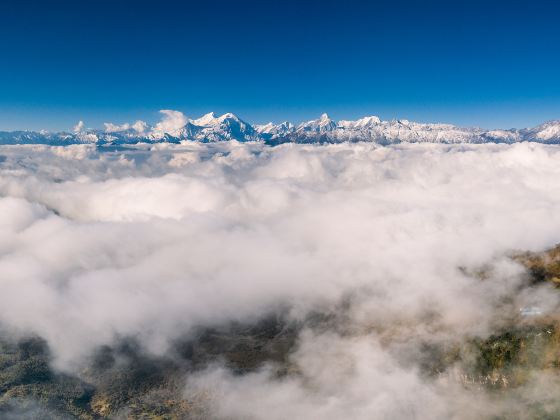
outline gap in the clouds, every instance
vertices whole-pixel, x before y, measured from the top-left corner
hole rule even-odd
[[[421,387],[426,389],[441,387],[459,387],[462,399],[497,398],[495,411],[504,415],[509,412],[539,413],[549,401],[533,395],[528,407],[512,405],[501,407],[499,402],[511,398],[535,375],[546,375],[547,357],[534,355],[558,351],[560,329],[557,320],[543,316],[525,319],[510,315],[507,322],[496,326],[483,337],[474,337],[451,331],[438,333],[439,318],[429,317],[390,323],[382,319],[372,319],[360,328],[351,320],[355,302],[348,297],[338,307],[326,312],[316,311],[299,320],[291,319],[287,310],[266,315],[254,320],[199,327],[171,341],[166,351],[155,354],[145,347],[145,340],[133,336],[116,338],[110,343],[97,347],[71,371],[62,372],[51,367],[53,356],[46,341],[39,336],[25,335],[15,338],[3,332],[0,338],[0,351],[5,365],[0,371],[0,385],[7,393],[0,400],[0,414],[15,416],[31,415],[86,418],[90,415],[108,417],[126,413],[133,416],[156,415],[213,417],[222,404],[227,404],[212,386],[217,374],[233,375],[227,381],[253,394],[261,387],[281,389],[288,384],[304,387],[297,392],[306,392],[301,397],[313,401],[317,392],[314,375],[344,379],[363,363],[340,349],[333,348],[335,357],[316,372],[305,363],[331,349],[314,347],[314,342],[332,345],[338,341],[349,348],[363,342],[378,346],[376,352],[389,354],[387,375],[396,369],[405,372],[417,372]],[[473,271],[473,281],[491,281],[492,263]],[[537,259],[544,262],[545,255],[524,254],[519,257],[534,270]],[[549,281],[553,271],[542,278],[531,277],[536,282]],[[541,274],[554,267],[545,263],[541,268]],[[248,410],[257,402],[246,400]],[[547,381],[547,386],[557,386]]]

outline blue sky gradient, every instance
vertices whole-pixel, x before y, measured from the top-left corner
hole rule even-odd
[[[532,126],[549,119],[560,119],[560,2],[539,0],[527,1],[407,1],[403,0],[383,1],[203,1],[1,0],[0,9],[0,130],[29,129],[66,130],[82,118],[89,127],[141,119],[154,122],[159,108],[177,109],[194,118],[208,111],[233,112],[251,122],[311,119],[326,111],[335,119],[350,119],[373,114],[385,119],[397,118],[502,128]]]

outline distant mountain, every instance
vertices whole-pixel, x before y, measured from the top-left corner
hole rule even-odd
[[[191,134],[183,139],[205,142],[234,140],[243,141],[257,141],[262,140],[253,126],[231,113],[227,113],[217,118],[212,111],[198,119],[189,121],[191,127]]]
[[[78,124],[73,132],[62,132],[56,133],[24,131],[0,132],[0,144],[37,144],[60,145],[85,143],[108,144],[121,144],[192,141],[205,142],[214,142],[236,140],[241,142],[258,141],[274,144],[291,142],[300,143],[372,142],[380,144],[413,143],[443,143],[447,144],[468,143],[513,143],[525,141],[552,144],[560,144],[560,120],[550,121],[533,128],[500,130],[487,130],[479,128],[465,128],[447,124],[431,124],[400,120],[383,121],[378,116],[369,116],[353,121],[334,121],[326,114],[321,115],[319,119],[304,122],[296,126],[288,121],[278,124],[251,125],[230,112],[220,116],[210,113],[196,119],[188,119],[180,112],[166,110],[164,120],[152,127],[141,121],[131,124],[116,125],[109,123],[105,123],[105,129],[83,129],[83,123]]]

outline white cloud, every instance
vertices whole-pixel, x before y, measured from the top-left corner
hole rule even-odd
[[[138,119],[134,124],[124,123],[120,125],[111,123],[104,123],[105,128],[105,132],[111,133],[126,131],[131,129],[135,130],[138,134],[142,134],[146,132],[149,127],[147,123]]]
[[[179,135],[182,129],[184,128],[188,121],[187,117],[183,113],[179,111],[171,110],[160,110],[159,112],[163,115],[162,119],[154,128],[154,134],[161,136],[165,134],[169,134],[175,136]]]
[[[148,127],[149,127],[147,123],[143,121],[139,120],[138,120],[133,124],[131,126],[137,133],[141,134],[147,131]]]
[[[123,125],[118,125],[111,123],[104,123],[105,129],[105,131],[109,133],[125,131],[129,129],[130,129],[130,124],[126,123],[122,124]]]
[[[74,133],[78,133],[82,131],[84,128],[84,123],[81,119],[72,129],[72,130]]]
[[[66,151],[45,146],[18,146],[1,148],[4,159],[0,171],[0,321],[5,328],[38,333],[50,341],[58,366],[69,367],[100,344],[111,344],[116,336],[136,335],[153,352],[165,352],[167,341],[188,333],[191,328],[236,320],[251,321],[279,306],[290,306],[292,316],[300,319],[309,312],[330,310],[347,301],[344,325],[351,334],[303,334],[292,360],[302,375],[279,380],[266,371],[239,377],[221,369],[210,369],[191,383],[192,389],[208,388],[221,392],[216,414],[253,418],[309,418],[313,412],[328,420],[350,413],[352,418],[402,418],[404,412],[420,418],[449,418],[472,401],[472,395],[417,375],[420,343],[454,339],[463,335],[485,336],[507,311],[517,311],[519,305],[536,302],[546,308],[557,309],[558,297],[548,289],[524,288],[520,268],[501,256],[510,249],[537,250],[557,243],[560,229],[560,148],[541,145],[406,145],[383,147],[367,144],[265,146],[260,144],[223,143],[219,144],[141,145],[136,150],[105,152],[85,146]],[[481,282],[462,274],[458,266],[474,268],[490,261],[493,267],[489,281]],[[168,111],[159,127],[166,130],[184,125],[184,116]],[[486,404],[473,411],[473,417],[490,407]]]

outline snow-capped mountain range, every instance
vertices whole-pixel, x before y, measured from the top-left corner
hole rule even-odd
[[[234,140],[242,142],[255,141],[277,144],[289,142],[300,143],[374,142],[379,144],[412,143],[511,143],[526,141],[553,144],[560,144],[560,120],[550,121],[533,128],[521,129],[487,130],[479,128],[465,128],[447,124],[433,124],[412,122],[407,120],[396,120],[384,121],[375,116],[369,116],[353,121],[334,121],[325,113],[320,118],[295,125],[289,122],[277,124],[252,125],[244,121],[232,113],[227,113],[220,116],[210,113],[196,119],[189,119],[180,111],[162,110],[162,120],[153,126],[141,121],[119,125],[106,123],[104,129],[86,129],[81,121],[74,128],[71,132],[61,132],[55,133],[26,131],[0,132],[0,144],[44,144],[61,145],[83,143],[95,143],[100,145],[129,144],[144,142],[175,142],[188,141],[211,142]]]

